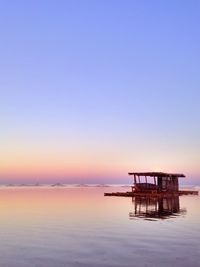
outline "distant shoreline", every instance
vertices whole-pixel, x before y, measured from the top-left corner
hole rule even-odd
[[[0,188],[17,188],[15,187],[22,188],[32,187],[36,188],[40,187],[45,188],[45,187],[60,188],[90,188],[94,187],[96,188],[115,187],[121,187],[128,188],[132,186],[132,184],[70,184],[60,183],[56,183],[50,184],[52,183],[46,184],[38,184],[40,183],[34,184],[14,184],[8,183],[10,184],[0,184]],[[199,188],[200,191],[200,185],[180,185],[180,188],[184,189],[187,188]]]

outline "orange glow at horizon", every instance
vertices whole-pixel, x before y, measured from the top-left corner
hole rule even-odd
[[[7,147],[4,145],[1,152],[0,169],[0,181],[6,182],[7,179],[10,182],[26,182],[65,181],[75,182],[78,181],[91,182],[99,181],[106,182],[106,179],[113,182],[124,179],[128,182],[130,180],[127,174],[130,171],[153,171],[176,172],[181,172],[185,173],[187,177],[194,177],[196,181],[200,175],[199,163],[196,156],[191,153],[183,156],[178,154],[175,150],[173,155],[170,150],[153,150],[153,144],[143,144],[143,146],[130,145],[128,141],[120,142],[118,140],[107,146],[104,144],[93,147],[86,144],[82,147],[76,146],[67,147],[65,142],[62,147],[62,142],[58,142],[57,146],[52,145],[48,142],[44,144],[38,144],[34,147],[33,143],[22,143],[17,145],[11,144]],[[147,150],[148,145],[151,149]]]

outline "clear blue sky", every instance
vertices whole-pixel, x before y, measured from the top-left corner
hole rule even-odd
[[[50,180],[96,182],[129,182],[127,172],[133,170],[159,170],[184,172],[192,183],[197,183],[200,176],[200,64],[200,1],[169,1],[118,1],[104,0],[44,1],[1,1],[0,14],[0,144],[0,182],[15,181],[46,181]]]

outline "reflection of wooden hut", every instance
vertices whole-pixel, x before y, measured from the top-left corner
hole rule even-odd
[[[178,179],[182,177],[185,177],[185,175],[181,174],[168,173],[160,172],[132,172],[128,174],[134,176],[134,186],[132,187],[132,191],[137,192],[145,193],[146,192],[154,192],[158,193],[161,192],[165,192],[174,193],[179,191],[179,186]],[[153,181],[149,182],[150,178]]]
[[[180,214],[185,214],[186,210],[184,209],[180,209],[179,202],[179,196],[169,197],[151,197],[145,196],[147,197],[141,196],[138,196],[134,197],[133,202],[135,204],[135,208],[134,212],[130,212],[129,214],[130,218],[135,218],[135,217],[139,218],[154,219],[165,219],[176,216]]]

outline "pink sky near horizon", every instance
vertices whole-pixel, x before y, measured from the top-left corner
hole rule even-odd
[[[7,137],[8,142],[1,142],[0,161],[0,183],[7,183],[11,182],[16,183],[34,183],[39,182],[44,183],[48,182],[93,183],[128,183],[133,181],[128,176],[128,171],[158,171],[183,173],[188,177],[183,183],[199,183],[200,179],[200,168],[198,158],[198,147],[195,142],[182,138],[171,139],[167,141],[151,134],[145,136],[144,133],[132,136],[131,132],[124,130],[125,138],[116,133],[113,137],[101,135],[98,138],[90,136],[76,136],[69,138],[62,135],[58,138],[50,133],[45,138],[29,132],[20,132],[18,128],[14,137],[10,133]]]
[[[200,176],[197,169],[196,173],[191,171],[184,167],[180,168],[145,168],[131,168],[131,166],[88,166],[80,166],[80,165],[68,167],[64,166],[56,166],[49,163],[49,167],[45,166],[18,166],[7,166],[7,168],[1,168],[0,175],[0,183],[39,183],[53,183],[57,182],[68,183],[125,183],[132,183],[132,177],[128,176],[128,171],[158,171],[184,173],[187,178],[181,179],[181,183],[185,184],[192,184],[200,182]]]
[[[16,182],[32,183],[39,182],[43,183],[47,182],[94,183],[128,183],[133,181],[128,176],[128,171],[153,171],[176,172],[186,174],[187,178],[184,182],[190,184],[199,183],[200,179],[200,168],[198,160],[198,152],[195,146],[196,142],[190,142],[184,139],[165,141],[154,138],[150,140],[142,135],[132,137],[130,133],[126,133],[126,138],[119,137],[119,135],[107,138],[101,136],[101,139],[97,140],[87,137],[77,138],[77,136],[69,139],[62,136],[56,138],[49,133],[46,139],[37,136],[32,136],[32,138],[27,138],[23,132],[21,135],[14,138],[7,136],[9,143],[1,143],[0,162],[0,182],[5,183],[12,182]]]

